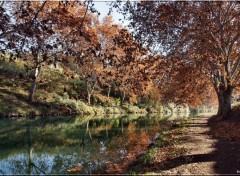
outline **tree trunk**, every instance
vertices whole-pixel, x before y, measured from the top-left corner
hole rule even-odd
[[[228,116],[231,111],[231,98],[233,89],[230,87],[229,87],[224,91],[217,92],[219,106],[218,104],[218,111],[217,115],[220,120],[228,119],[230,117]]]
[[[125,91],[121,91],[121,105],[123,105],[125,98]]]
[[[124,129],[123,118],[122,120],[121,118],[121,129],[123,135]]]
[[[33,78],[32,87],[31,87],[28,99],[29,102],[33,102],[33,99],[37,83],[37,79],[39,74],[40,68],[40,66],[37,66],[34,71],[34,77]]]
[[[32,139],[31,132],[31,128],[29,125],[27,128],[28,142],[28,152],[29,156],[28,169],[28,174],[31,175],[32,174],[33,164],[32,149]]]
[[[108,86],[108,90],[107,99],[109,99],[111,90],[111,86]]]
[[[87,82],[87,87],[88,101],[88,105],[91,105],[91,95],[92,95],[96,85],[97,81],[96,80],[91,88],[91,84],[88,80]]]
[[[198,107],[197,110],[197,115],[201,114],[200,113],[200,107]]]
[[[91,93],[88,93],[88,105],[91,105]]]

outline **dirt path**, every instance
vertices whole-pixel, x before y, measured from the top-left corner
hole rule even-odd
[[[183,147],[187,149],[187,154],[183,156],[176,158],[169,162],[168,167],[159,173],[155,171],[154,173],[163,174],[186,175],[190,175],[195,174],[195,175],[218,174],[240,174],[240,141],[234,141],[228,140],[221,138],[216,138],[211,135],[211,128],[208,122],[208,117],[197,117],[190,123],[186,124],[185,134],[183,135],[183,139],[181,143],[176,146],[179,147]]]

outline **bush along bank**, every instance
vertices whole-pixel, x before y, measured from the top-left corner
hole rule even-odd
[[[7,117],[11,118],[16,117],[24,117],[45,116],[52,116],[73,115],[93,115],[114,114],[147,114],[146,108],[140,108],[137,106],[130,105],[128,104],[121,106],[90,106],[81,101],[72,100],[68,99],[69,100],[62,99],[55,103],[48,103],[43,105],[39,103],[32,103],[29,106],[27,102],[26,103],[28,108],[25,108],[25,106],[22,110],[21,107],[15,108],[11,108],[10,104],[9,106],[10,108],[4,111],[0,112],[0,117]],[[0,109],[3,110],[5,109]]]
[[[34,95],[34,101],[30,103],[27,101],[30,89],[32,85],[31,82],[33,74],[32,70],[27,72],[26,69],[27,63],[18,59],[13,62],[5,58],[0,61],[0,117],[20,117],[29,116],[29,117],[40,116],[75,115],[100,114],[124,114],[133,113],[146,114],[147,107],[143,106],[135,106],[127,100],[128,104],[121,105],[121,101],[118,94],[113,93],[108,96],[100,87],[96,87],[91,97],[91,105],[87,105],[86,94],[86,85],[79,75],[67,68],[60,67],[55,69],[55,68],[44,66],[38,79],[38,83]],[[72,78],[65,76],[70,74]]]

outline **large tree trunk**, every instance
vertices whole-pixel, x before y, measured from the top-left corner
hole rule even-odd
[[[220,120],[228,119],[229,118],[229,114],[231,111],[231,98],[233,89],[230,87],[227,88],[227,89],[223,91],[217,92],[219,106],[218,104],[218,111],[217,115]]]
[[[30,90],[29,96],[28,99],[29,102],[33,102],[34,99],[33,99],[37,83],[37,79],[40,71],[40,66],[37,66],[34,71],[34,75],[31,89]]]

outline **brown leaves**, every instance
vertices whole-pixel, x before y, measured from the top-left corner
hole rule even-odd
[[[238,25],[239,21],[237,16],[239,5],[238,3],[220,2],[222,3],[212,2],[157,2],[153,1],[151,2],[137,2],[130,4],[127,2],[122,10],[129,15],[130,24],[133,29],[133,35],[135,39],[149,46],[155,52],[167,55],[165,60],[170,60],[169,65],[165,65],[172,73],[165,75],[161,73],[161,77],[165,77],[165,81],[160,79],[158,81],[162,81],[163,88],[167,83],[172,85],[168,87],[174,90],[168,92],[166,88],[169,95],[173,93],[175,88],[176,95],[185,93],[187,96],[190,92],[192,98],[203,96],[204,88],[208,89],[212,79],[211,75],[221,71],[220,77],[225,78],[219,80],[223,86],[234,82],[235,77],[231,77],[231,73],[238,58],[235,54],[239,55],[239,46],[240,38]],[[185,73],[184,69],[190,69],[195,63],[202,74],[200,77],[195,73],[196,69],[192,72],[188,70]],[[188,82],[186,74],[195,81]],[[126,38],[129,36],[121,32],[122,38]],[[180,99],[185,99],[186,96],[182,95]],[[125,52],[131,52],[130,48]],[[125,45],[124,41],[119,44]]]
[[[236,121],[222,121],[220,122],[216,122],[211,124],[212,126],[211,133],[216,137],[221,137],[225,138],[229,140],[236,140],[240,139],[240,123]]]

